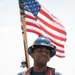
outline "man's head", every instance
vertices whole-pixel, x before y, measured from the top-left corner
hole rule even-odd
[[[31,54],[31,56],[34,60],[34,62],[37,66],[37,64],[42,66],[45,65],[46,65],[46,64],[50,59],[50,53],[49,48],[42,46],[38,46],[37,48],[36,46]]]
[[[28,53],[31,55],[34,51],[35,50],[41,47],[43,48],[43,47],[47,49],[48,49],[48,50],[50,53],[50,57],[53,57],[56,53],[56,46],[52,45],[49,39],[45,37],[41,37],[37,38],[34,42],[33,45],[28,48]]]

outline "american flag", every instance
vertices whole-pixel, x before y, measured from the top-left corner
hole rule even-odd
[[[66,32],[64,27],[59,20],[60,19],[58,19],[53,15],[44,7],[37,1],[35,0],[23,0],[25,1],[21,0],[23,1],[23,8],[20,8],[21,12],[21,13],[25,13],[26,28],[28,32],[32,32],[40,36],[45,36],[49,38],[53,45],[55,45],[57,49],[56,52],[56,56],[61,58],[65,57],[64,44],[65,46],[66,38]],[[22,17],[22,14],[21,15]]]

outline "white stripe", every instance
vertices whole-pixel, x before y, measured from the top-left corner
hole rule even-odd
[[[35,16],[31,13],[27,11],[25,11],[25,14],[29,15],[33,17]]]
[[[56,54],[60,56],[65,56],[65,53],[63,53],[56,51]]]
[[[31,23],[36,24],[37,27],[38,25],[38,24],[35,20],[28,18],[26,18],[26,22],[30,22]]]

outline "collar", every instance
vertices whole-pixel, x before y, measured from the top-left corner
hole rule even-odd
[[[47,67],[47,69],[45,75],[54,75],[55,71],[55,68]],[[31,71],[32,71],[33,67],[29,68],[25,73],[25,75],[30,75]]]

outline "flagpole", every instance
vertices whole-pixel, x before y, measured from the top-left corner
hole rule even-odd
[[[24,0],[19,0],[19,5],[21,13],[21,19],[23,28],[24,34],[23,32],[24,36],[23,37],[24,41],[23,39],[24,43],[24,49],[25,53],[26,63],[27,68],[30,68],[30,64],[28,52],[28,45],[27,40],[26,27],[25,15],[24,8]]]
[[[29,59],[28,50],[27,52],[28,48],[27,37],[26,28],[26,24],[24,16],[22,17],[21,17],[23,29],[24,31],[24,37],[23,35],[24,39],[24,44],[25,56],[28,69],[29,67],[30,69],[30,65],[29,61],[30,63]]]

